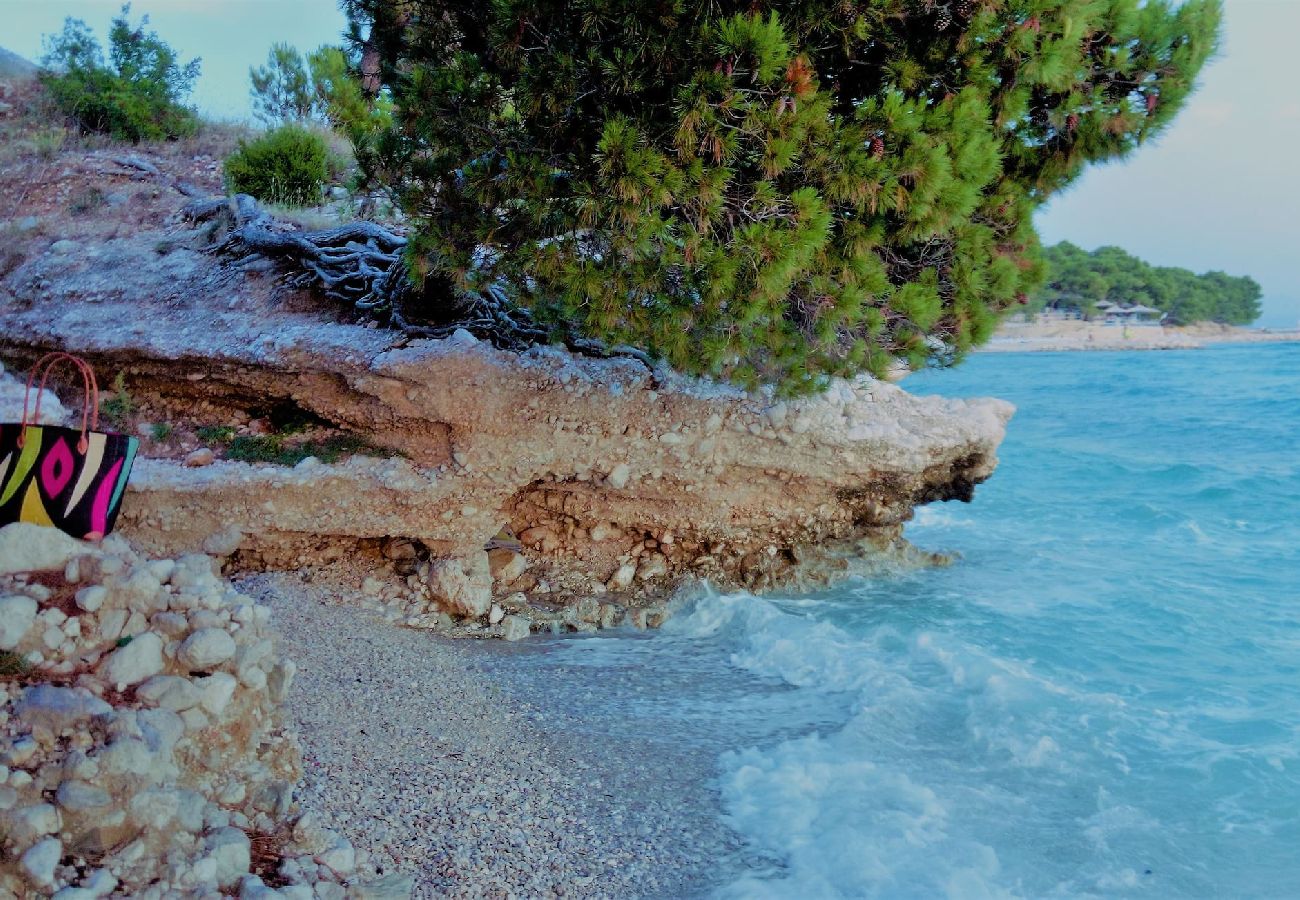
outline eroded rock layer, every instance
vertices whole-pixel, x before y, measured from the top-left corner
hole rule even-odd
[[[608,593],[616,612],[594,613],[599,622],[693,574],[727,586],[770,587],[839,557],[859,541],[888,547],[918,503],[970,497],[973,487],[991,474],[1011,407],[999,401],[916,397],[882,381],[840,382],[822,397],[784,402],[649,370],[637,360],[580,358],[542,347],[520,355],[498,351],[461,331],[447,341],[408,341],[380,329],[339,323],[302,295],[281,288],[270,273],[232,271],[195,249],[172,248],[160,265],[156,250],[137,239],[108,242],[97,262],[52,252],[27,263],[6,281],[13,295],[0,311],[0,353],[13,367],[55,347],[88,356],[106,379],[119,372],[129,394],[184,415],[218,422],[286,407],[379,447],[388,458],[354,457],[331,465],[308,458],[292,468],[221,460],[193,469],[162,458],[139,460],[120,526],[156,553],[204,546],[248,566],[291,563],[329,545],[382,553],[436,611],[463,618],[502,617],[492,600],[573,599]],[[506,528],[520,540],[483,551]],[[410,542],[393,551],[392,538]]]

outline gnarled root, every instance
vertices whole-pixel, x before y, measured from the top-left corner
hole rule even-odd
[[[636,358],[653,370],[653,360],[642,351],[626,346],[610,347],[562,328],[559,334],[538,323],[527,310],[512,304],[501,289],[492,285],[482,292],[448,292],[435,307],[438,323],[412,323],[406,309],[418,292],[409,279],[403,256],[408,239],[374,223],[358,221],[323,230],[304,231],[277,220],[247,194],[237,194],[230,198],[220,197],[194,200],[180,211],[183,218],[194,223],[225,220],[226,234],[216,243],[215,251],[235,257],[263,256],[287,264],[289,283],[322,291],[325,296],[369,314],[384,317],[395,328],[412,337],[444,338],[461,328],[498,347],[518,351],[559,340],[572,352],[598,357],[621,356]],[[421,306],[431,306],[427,287]]]

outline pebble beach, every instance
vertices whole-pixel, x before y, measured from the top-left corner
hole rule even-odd
[[[244,580],[241,588],[272,606],[287,656],[297,661],[299,674],[287,699],[287,715],[302,742],[305,776],[297,795],[302,805],[348,836],[380,869],[414,876],[416,897],[621,897],[701,895],[716,883],[719,859],[738,852],[738,840],[721,826],[715,781],[716,752],[687,735],[605,727],[606,717],[585,712],[592,701],[607,711],[615,700],[579,672],[560,678],[533,664],[548,654],[548,638],[512,645],[491,641],[457,642],[388,624],[370,610],[334,605],[328,594],[287,575],[259,575]]]

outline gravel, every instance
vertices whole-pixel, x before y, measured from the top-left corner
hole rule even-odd
[[[554,672],[528,662],[547,653],[549,640],[536,638],[514,645],[489,641],[455,641],[387,624],[369,611],[337,603],[328,591],[285,575],[255,575],[240,587],[272,605],[287,657],[298,662],[299,671],[287,698],[287,712],[301,739],[305,774],[297,799],[368,852],[380,869],[414,875],[417,897],[680,897],[707,894],[720,877],[719,860],[736,851],[736,839],[722,824],[713,783],[716,753],[673,734],[644,734],[609,721],[610,697],[601,696],[595,673]],[[583,699],[598,696],[602,714],[584,712]]]

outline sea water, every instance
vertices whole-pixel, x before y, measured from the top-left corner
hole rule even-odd
[[[923,548],[960,553],[952,567],[888,573],[800,597],[702,594],[658,634],[559,641],[554,658],[593,670],[597,681],[632,679],[611,703],[609,722],[673,733],[715,749],[719,828],[731,829],[744,851],[721,863],[716,894],[725,897],[1300,897],[1300,343],[1157,353],[979,354],[955,370],[915,375],[904,386],[915,393],[1001,396],[1017,405],[996,473],[969,504],[936,504],[919,510],[906,535]]]

